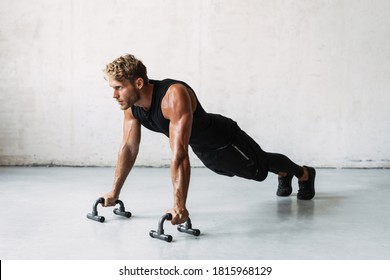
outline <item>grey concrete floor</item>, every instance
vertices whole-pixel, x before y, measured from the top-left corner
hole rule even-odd
[[[300,201],[296,199],[296,187],[291,197],[283,198],[275,196],[277,178],[272,174],[262,183],[242,179],[219,176],[204,168],[193,168],[187,205],[194,228],[200,228],[202,233],[198,238],[178,232],[172,225],[165,223],[165,232],[173,236],[173,242],[169,243],[150,238],[149,231],[157,228],[157,222],[161,215],[172,206],[172,192],[169,169],[160,168],[135,168],[129,176],[120,198],[134,215],[129,219],[114,215],[111,208],[98,207],[99,213],[107,218],[105,224],[87,220],[86,214],[92,210],[92,204],[97,198],[110,190],[114,172],[114,168],[30,167],[0,167],[0,259],[78,260],[123,259],[149,260],[154,259],[208,260],[212,259],[327,260],[390,259],[390,170],[362,169],[317,169],[316,194],[314,201]]]

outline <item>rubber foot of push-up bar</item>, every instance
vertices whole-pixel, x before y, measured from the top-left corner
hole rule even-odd
[[[158,223],[158,227],[157,231],[153,230],[151,230],[149,234],[152,238],[156,238],[167,242],[171,242],[173,239],[171,235],[168,235],[164,233],[163,224],[166,220],[172,220],[172,216],[169,212],[161,217]],[[196,229],[193,229],[192,226],[190,218],[188,218],[188,220],[183,224],[178,226],[178,231],[196,236],[200,236],[200,230]]]
[[[98,213],[97,208],[98,204],[104,204],[104,198],[102,197],[96,200],[96,201],[93,205],[92,209],[92,213],[88,213],[87,216],[88,220],[89,219],[103,223],[105,221],[105,217],[103,216],[99,216]],[[115,208],[113,211],[114,214],[122,216],[129,218],[132,216],[131,212],[125,211],[125,208],[123,202],[120,200],[116,200],[115,203],[120,205],[119,208]]]

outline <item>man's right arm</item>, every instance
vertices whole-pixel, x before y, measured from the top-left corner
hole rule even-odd
[[[140,142],[141,132],[140,124],[137,119],[135,119],[132,113],[131,108],[124,111],[123,136],[122,142],[119,150],[117,163],[116,165],[114,181],[112,191],[104,195],[105,202],[104,206],[115,206],[115,202],[119,197],[122,188],[128,175],[132,168],[137,157]]]

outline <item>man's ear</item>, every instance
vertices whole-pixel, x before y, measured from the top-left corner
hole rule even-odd
[[[137,78],[136,81],[136,86],[138,89],[142,89],[144,85],[144,82],[142,78]]]

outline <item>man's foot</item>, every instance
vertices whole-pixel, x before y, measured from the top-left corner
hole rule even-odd
[[[278,176],[278,186],[277,193],[276,191],[277,196],[284,196],[282,197],[289,196],[292,192],[292,181],[293,175],[287,174],[287,176]]]
[[[303,168],[305,168],[308,174],[308,179],[304,181],[298,181],[299,186],[299,190],[297,196],[298,199],[303,200],[308,200],[312,199],[315,195],[315,191],[314,184],[316,173],[315,169],[311,167],[304,166]]]

